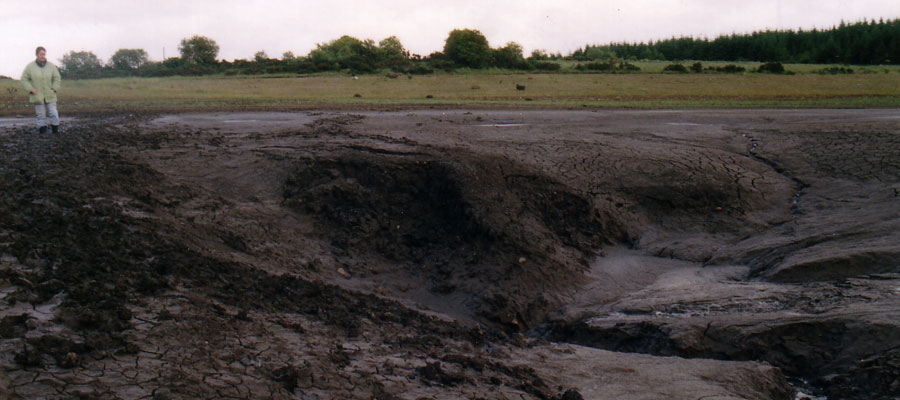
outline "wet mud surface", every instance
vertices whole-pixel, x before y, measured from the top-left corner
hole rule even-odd
[[[36,398],[557,399],[795,399],[887,399],[900,397],[900,115],[896,110],[622,111],[560,111],[408,110],[397,111],[151,115],[98,115],[69,121],[61,135],[36,135],[20,124],[0,122],[0,399]]]

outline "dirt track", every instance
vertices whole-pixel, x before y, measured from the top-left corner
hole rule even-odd
[[[378,112],[220,113],[155,116],[103,116],[69,121],[62,136],[38,136],[6,120],[0,122],[0,186],[0,398],[358,398],[398,399],[511,398],[574,399],[793,398],[797,389],[836,400],[900,397],[900,112],[893,110],[623,111],[479,111],[415,110]]]

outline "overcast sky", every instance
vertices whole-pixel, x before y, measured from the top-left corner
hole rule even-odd
[[[34,58],[34,48],[40,44],[48,49],[48,58],[55,63],[68,51],[92,51],[105,63],[118,48],[140,48],[146,50],[151,60],[177,56],[179,40],[198,34],[212,38],[220,45],[219,59],[252,58],[257,51],[264,50],[270,57],[279,58],[287,50],[298,56],[305,55],[319,43],[326,43],[343,35],[378,41],[392,35],[396,35],[409,51],[423,55],[441,50],[450,30],[468,28],[481,30],[493,48],[513,40],[522,45],[527,57],[534,48],[566,54],[586,44],[604,44],[615,41],[637,42],[680,36],[715,38],[719,34],[744,33],[767,29],[828,28],[843,21],[900,18],[900,0],[504,0],[494,1],[446,0],[442,1],[416,0],[367,1],[357,0],[301,1],[277,0],[164,0],[142,1],[104,0],[0,0],[0,74],[18,79],[25,65]]]

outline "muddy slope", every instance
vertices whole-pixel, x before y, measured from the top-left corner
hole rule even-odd
[[[69,126],[65,135],[40,137],[16,128],[4,128],[0,228],[0,348],[0,397],[299,398],[792,398],[795,388],[836,398],[890,398],[896,394],[898,264],[898,190],[897,119],[878,111],[620,113],[560,112],[422,112],[211,114],[157,117],[96,117]]]
[[[3,172],[3,244],[2,393],[4,398],[140,398],[245,398],[249,397],[302,398],[397,398],[402,394],[416,397],[451,393],[455,396],[478,396],[489,384],[492,397],[518,395],[549,399],[577,395],[577,390],[548,385],[534,370],[511,358],[473,350],[478,346],[518,346],[504,333],[477,327],[466,327],[420,313],[396,302],[285,274],[271,274],[246,264],[211,256],[175,240],[179,227],[166,224],[163,215],[176,203],[195,200],[196,192],[189,187],[167,184],[165,177],[147,167],[127,161],[105,146],[128,145],[130,130],[112,126],[118,121],[104,118],[104,123],[70,127],[66,136],[40,137],[23,132],[10,132]],[[228,246],[245,250],[237,233],[220,230],[209,232]]]

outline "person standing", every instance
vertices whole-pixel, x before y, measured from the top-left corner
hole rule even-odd
[[[36,47],[36,60],[28,64],[22,74],[21,83],[30,94],[29,99],[34,106],[37,117],[36,124],[38,131],[43,134],[47,132],[47,120],[48,116],[52,133],[59,133],[59,117],[57,107],[57,93],[60,89],[61,77],[57,67],[46,60],[46,49],[42,47]]]

